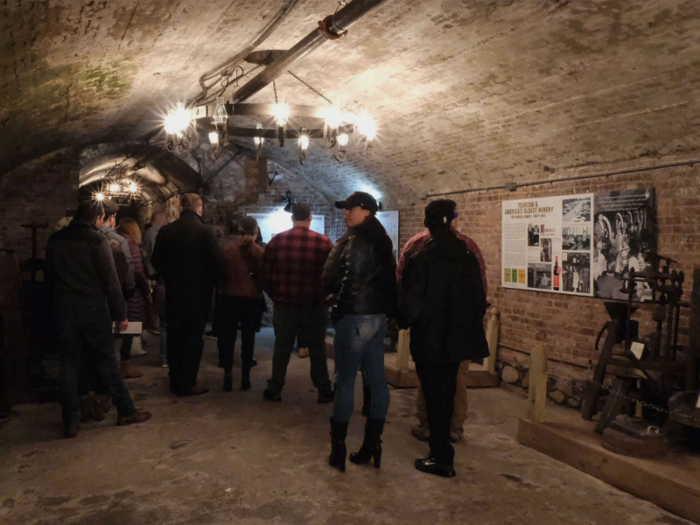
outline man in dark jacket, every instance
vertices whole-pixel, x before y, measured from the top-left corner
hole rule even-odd
[[[348,230],[332,250],[324,268],[324,285],[332,305],[335,334],[334,344],[337,381],[333,416],[331,420],[332,450],[328,463],[342,471],[345,467],[345,439],[350,418],[353,410],[354,386],[357,373],[362,365],[371,393],[371,405],[365,431],[365,440],[359,452],[349,457],[355,463],[368,463],[373,456],[375,466],[379,467],[381,455],[381,436],[389,404],[389,392],[384,372],[384,342],[388,318],[393,317],[396,301],[395,263],[392,242],[376,216],[378,205],[373,196],[363,192],[355,192],[345,201],[335,202],[337,207],[345,210],[345,220]]]
[[[104,216],[103,206],[98,202],[86,201],[79,204],[74,220],[65,228],[51,235],[48,242],[46,254],[47,267],[46,274],[53,288],[58,340],[61,353],[61,372],[60,377],[64,432],[66,437],[76,437],[79,430],[80,414],[79,388],[81,361],[81,350],[89,353],[102,383],[107,389],[118,412],[118,424],[124,425],[146,421],[151,417],[150,413],[137,411],[120,374],[115,356],[112,334],[112,319],[116,320],[119,330],[125,330],[128,326],[126,308],[108,240],[97,230]]]
[[[205,394],[209,389],[196,383],[203,350],[203,337],[212,301],[213,290],[222,277],[224,264],[222,252],[212,229],[204,224],[201,218],[203,207],[202,199],[197,194],[184,194],[181,200],[182,213],[179,219],[162,227],[157,236],[152,261],[154,268],[166,281],[165,307],[168,324],[167,350],[171,391],[180,396]]]
[[[449,227],[455,216],[454,201],[440,200],[429,203],[425,210],[425,226],[430,229],[431,239],[406,262],[401,285],[398,321],[401,328],[411,328],[410,348],[426,401],[427,420],[430,431],[430,455],[424,459],[416,459],[415,466],[418,470],[447,477],[454,476],[454,450],[450,442],[450,431],[459,365],[462,361],[481,359],[488,356],[488,348],[483,325],[483,318],[486,308],[486,299],[477,258]]]

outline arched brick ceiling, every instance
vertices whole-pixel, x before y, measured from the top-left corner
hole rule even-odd
[[[608,0],[390,0],[353,26],[348,37],[327,44],[291,69],[347,109],[366,108],[380,123],[380,145],[372,160],[353,155],[348,163],[339,166],[322,147],[312,146],[307,166],[293,168],[327,195],[341,196],[361,185],[372,186],[399,204],[430,192],[544,178],[574,167],[661,157],[691,157],[700,153],[700,1],[642,0],[631,2]],[[241,50],[281,3],[273,0],[63,0],[44,2],[9,0],[0,6],[0,36],[3,51],[0,63],[0,173],[60,146],[141,138],[158,128],[157,110],[196,93],[198,76]],[[286,50],[338,5],[331,0],[302,0],[262,47]],[[287,74],[277,83],[280,93],[290,104],[323,102]],[[294,147],[269,149],[270,158],[291,167],[296,165]],[[268,88],[250,101],[272,101],[272,91]]]

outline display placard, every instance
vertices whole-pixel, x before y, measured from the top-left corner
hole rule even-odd
[[[607,299],[628,299],[620,289],[631,268],[641,272],[647,265],[648,254],[654,252],[656,244],[654,235],[655,213],[654,192],[650,189],[512,200],[502,202],[502,287],[599,297]],[[641,301],[649,299],[649,289],[640,285],[634,300]]]
[[[593,194],[584,194],[557,197],[531,198],[502,202],[503,226],[502,243],[503,287],[525,289],[557,293],[566,293],[589,296],[593,295],[593,283],[590,269]]]

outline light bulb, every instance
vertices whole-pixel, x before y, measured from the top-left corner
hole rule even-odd
[[[134,193],[138,192],[138,186],[135,182],[131,182],[128,187],[130,193]]]
[[[168,134],[173,134],[180,135],[190,124],[190,115],[182,102],[178,102],[176,108],[168,113],[164,122],[165,129]]]
[[[215,125],[226,125],[229,117],[228,114],[223,97],[217,97],[216,102],[216,106],[213,118]]]
[[[288,121],[290,116],[290,109],[288,105],[284,103],[278,103],[273,106],[273,115],[275,119],[276,124],[280,127],[284,127]]]
[[[116,183],[113,183],[109,185],[109,191],[112,192],[119,192],[120,190],[120,185]]]
[[[260,136],[256,136],[255,138],[254,136],[254,142],[256,146],[259,146],[263,144],[265,139],[264,138]],[[256,126],[256,130],[262,130],[262,124],[257,122]],[[260,134],[263,131],[259,131]]]
[[[340,147],[346,147],[349,141],[349,137],[348,134],[344,133],[343,133],[339,135],[338,134],[337,141]]]
[[[300,136],[299,141],[299,145],[302,150],[307,150],[309,146],[310,141],[308,135],[304,134]]]
[[[219,143],[219,134],[216,132],[210,132],[209,135],[209,141],[211,145],[218,145]]]
[[[103,201],[105,198],[104,194],[102,193],[96,193],[94,197],[96,201]]]
[[[342,123],[343,117],[342,113],[338,107],[334,106],[329,106],[325,109],[324,116],[326,126],[332,129],[338,129]]]
[[[368,140],[375,140],[377,133],[377,127],[374,121],[370,115],[364,112],[356,118],[356,125],[358,132]]]

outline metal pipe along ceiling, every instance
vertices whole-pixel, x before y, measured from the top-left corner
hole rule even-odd
[[[247,83],[237,90],[232,97],[234,103],[243,101],[251,97],[286,72],[289,67],[317,49],[326,42],[329,38],[320,27],[315,29]],[[332,24],[329,28],[330,32],[340,35],[349,29],[359,19],[373,9],[387,0],[353,0],[331,17]]]

